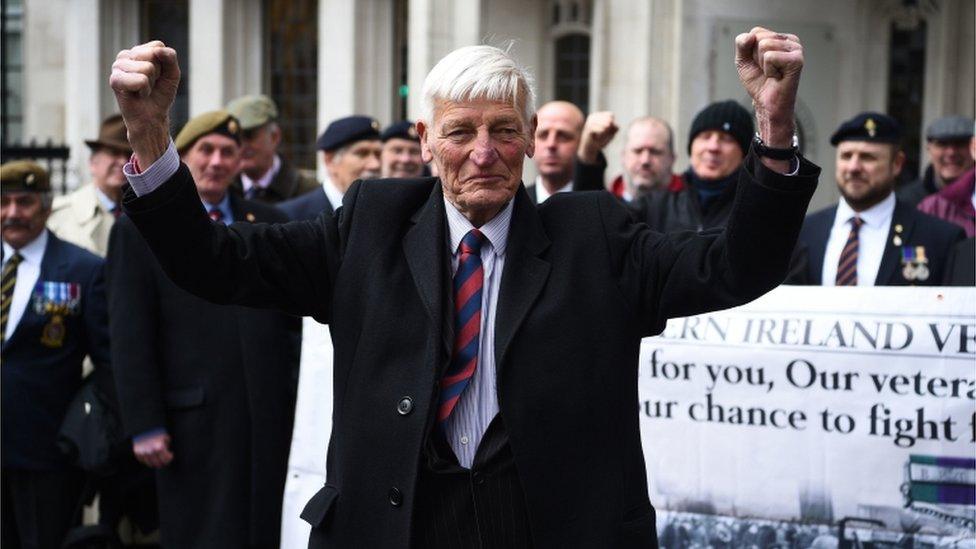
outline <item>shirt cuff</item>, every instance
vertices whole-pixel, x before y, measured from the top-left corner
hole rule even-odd
[[[125,164],[123,171],[130,185],[137,196],[143,196],[149,194],[168,180],[179,169],[180,159],[171,138],[168,147],[164,154],[145,170],[140,170],[133,160]]]
[[[133,437],[133,442],[136,443],[140,442],[148,438],[163,434],[167,434],[167,430],[163,427],[159,427],[139,434]]]

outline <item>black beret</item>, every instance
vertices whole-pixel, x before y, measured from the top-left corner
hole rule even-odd
[[[32,192],[45,193],[51,190],[48,174],[40,165],[28,160],[16,160],[0,164],[0,184],[3,192]]]
[[[336,119],[329,124],[317,140],[317,149],[324,151],[333,151],[357,141],[364,140],[377,140],[381,137],[379,131],[380,125],[376,120],[370,117],[357,115]]]
[[[902,136],[901,126],[896,119],[885,114],[874,112],[863,112],[842,123],[830,138],[830,143],[835,146],[842,141],[864,141],[881,143],[900,144]]]
[[[396,138],[419,142],[419,136],[413,122],[407,121],[394,122],[382,132],[381,137],[382,141],[385,142],[391,139]]]

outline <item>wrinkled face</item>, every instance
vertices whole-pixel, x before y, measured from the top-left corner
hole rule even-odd
[[[211,204],[217,204],[224,198],[227,189],[238,172],[240,163],[240,148],[236,141],[224,135],[218,134],[209,134],[198,139],[194,144],[183,156],[183,161],[188,167],[194,179],[199,194],[205,201]]]
[[[696,175],[702,179],[711,180],[720,179],[730,175],[741,165],[743,158],[743,153],[738,144],[731,134],[718,130],[708,130],[698,134],[692,142],[690,164]]]
[[[324,162],[331,181],[343,194],[356,179],[372,179],[380,177],[382,144],[379,140],[361,140],[338,150],[324,153]]]
[[[580,140],[581,129],[583,122],[578,110],[566,105],[557,103],[543,106],[537,113],[537,126],[534,134],[536,154],[534,158],[539,174],[546,178],[552,178],[558,181],[568,181],[572,178],[575,159]]]
[[[38,237],[43,230],[50,212],[50,208],[46,207],[40,194],[35,192],[5,192],[0,197],[0,225],[3,240],[16,249],[20,249]]]
[[[628,138],[622,154],[622,162],[624,169],[633,185],[638,189],[648,189],[667,185],[670,179],[675,156],[671,151],[667,130],[659,125],[655,124],[635,124],[628,133]]]
[[[935,173],[945,185],[952,182],[974,166],[973,156],[969,152],[969,140],[963,139],[961,140],[933,140],[928,142],[926,147]]]
[[[437,101],[433,113],[433,121],[428,128],[426,121],[418,121],[417,126],[421,139],[424,160],[435,165],[440,175],[444,196],[477,227],[492,219],[512,198],[520,185],[524,158],[534,154],[533,130],[534,122],[525,122],[521,110],[508,103],[476,100],[464,102]]]
[[[420,143],[412,140],[397,138],[390,138],[383,145],[381,158],[382,168],[382,177],[408,178],[421,176],[423,169],[423,163]]]
[[[123,172],[123,167],[129,159],[129,154],[125,152],[106,148],[99,148],[92,153],[89,162],[89,168],[93,183],[104,192],[108,191],[114,193],[121,189],[126,181]]]
[[[259,178],[271,168],[276,151],[281,140],[281,130],[275,125],[269,123],[254,129],[243,131],[242,138],[240,170],[253,179]]]
[[[836,158],[836,179],[840,192],[848,204],[856,211],[862,211],[880,202],[892,192],[897,176],[901,171],[905,155],[900,151],[896,153],[894,146],[889,144],[858,141],[843,141],[838,144]]]

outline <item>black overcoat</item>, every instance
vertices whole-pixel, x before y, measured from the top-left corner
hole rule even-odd
[[[655,545],[654,512],[649,500],[638,421],[637,369],[640,338],[661,332],[667,318],[734,306],[761,295],[781,282],[820,169],[805,161],[794,178],[771,173],[750,155],[738,187],[737,204],[725,231],[661,235],[634,221],[617,199],[607,192],[558,193],[536,209],[522,188],[516,194],[498,302],[494,348],[497,364],[497,396],[527,504],[532,537],[539,547],[645,547]],[[330,323],[335,350],[333,427],[328,456],[328,481],[302,514],[314,523],[310,547],[404,547],[409,544],[419,463],[436,396],[437,381],[450,353],[449,276],[445,205],[438,179],[355,182],[337,215],[281,225],[214,226],[207,220],[185,166],[154,192],[138,198],[129,189],[124,205],[168,273],[181,287],[215,302],[277,308]],[[401,403],[406,396],[413,401],[406,414]]]

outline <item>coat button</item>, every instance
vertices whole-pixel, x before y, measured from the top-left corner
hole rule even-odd
[[[472,480],[474,484],[479,485],[483,484],[485,481],[484,474],[480,472],[474,472],[472,476]]]
[[[405,396],[398,402],[397,407],[397,412],[401,415],[405,416],[411,413],[413,409],[413,402],[411,397]]]
[[[391,487],[388,493],[388,497],[391,505],[397,507],[401,505],[402,501],[402,495],[398,488],[394,487]]]

